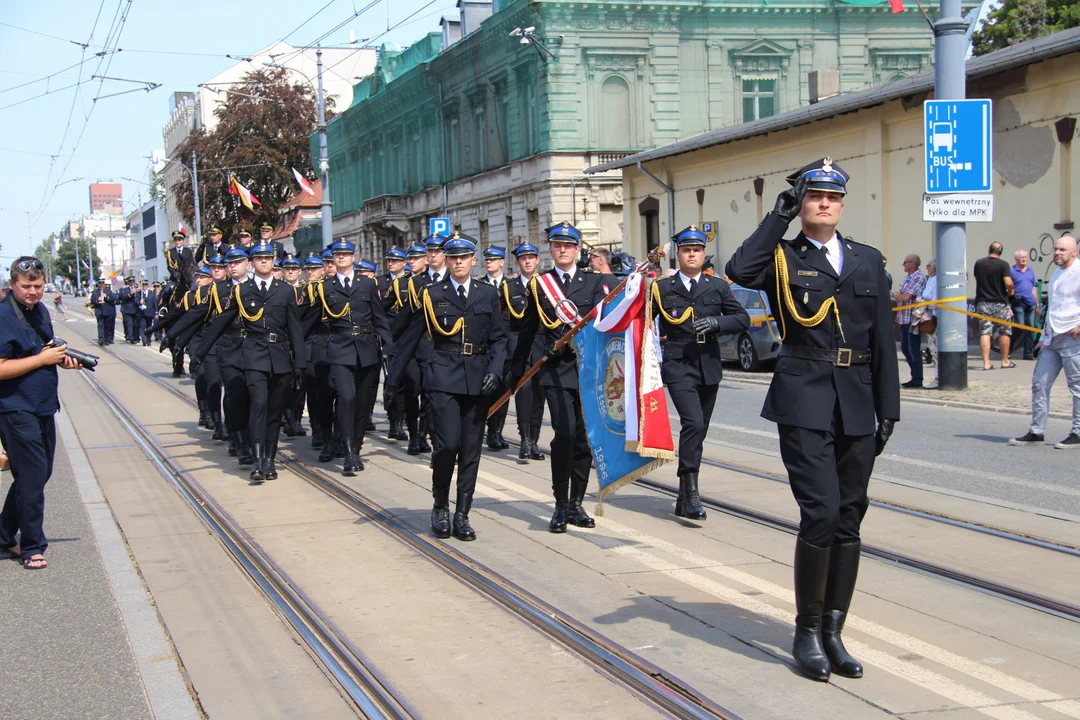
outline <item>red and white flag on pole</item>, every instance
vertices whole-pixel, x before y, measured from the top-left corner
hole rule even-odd
[[[303,191],[310,196],[314,196],[315,194],[314,190],[309,181],[298,171],[294,168],[291,168],[295,178]]]
[[[237,180],[234,176],[230,175],[229,186],[229,193],[238,196],[244,206],[248,209],[253,211],[253,205],[261,205],[261,202],[245,187]]]
[[[905,8],[902,0],[889,0],[890,7],[893,14],[904,12]]]

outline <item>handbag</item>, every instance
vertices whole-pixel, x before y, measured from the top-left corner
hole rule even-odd
[[[921,334],[932,334],[936,331],[937,323],[937,316],[935,315],[928,319],[920,322],[918,325],[918,332]]]

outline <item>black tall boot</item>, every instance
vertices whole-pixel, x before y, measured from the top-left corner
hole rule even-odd
[[[212,440],[223,441],[226,439],[226,432],[221,413],[216,411],[211,411],[211,420],[213,424],[214,431],[212,435]]]
[[[471,527],[469,520],[469,512],[471,508],[473,498],[471,494],[467,494],[459,492],[457,495],[457,501],[456,508],[453,520],[453,536],[459,540],[464,541],[471,541],[476,539],[476,533]]]
[[[685,497],[682,516],[692,520],[706,520],[707,514],[703,508],[701,502],[698,489],[698,472],[684,474],[680,479],[680,488],[685,484]]]
[[[344,450],[345,456],[343,466],[343,474],[346,476],[354,476],[356,472],[364,470],[363,464],[359,457],[354,438],[349,437],[343,440]]]
[[[687,483],[684,475],[679,475],[679,489],[675,504],[674,514],[678,517],[686,517],[685,513],[686,489]]]
[[[210,429],[213,427],[210,420],[207,406],[205,401],[198,401],[199,414],[198,427]]]
[[[587,486],[587,482],[580,482],[572,481],[571,488],[567,510],[567,522],[578,527],[585,528],[595,528],[595,522],[593,518],[589,516],[583,507],[583,502]]]
[[[801,671],[813,680],[826,681],[830,678],[830,663],[823,646],[822,633],[822,616],[829,570],[830,548],[817,547],[797,538],[794,560],[794,582],[797,613],[792,654]]]
[[[250,481],[255,484],[261,484],[266,480],[263,468],[263,449],[260,443],[254,443],[253,448],[254,461],[252,469],[249,476]]]
[[[378,429],[373,419],[373,414],[369,412],[366,422],[365,426],[365,430],[371,432],[372,432]]]
[[[555,509],[552,517],[549,523],[549,531],[553,533],[565,533],[567,528],[567,509],[569,501],[568,494],[568,483],[563,482],[558,484],[553,487],[553,492],[555,499]]]
[[[527,428],[523,428],[519,427],[520,444],[518,458],[520,460],[528,461],[530,459],[531,441],[531,435]]]
[[[276,438],[269,442],[267,450],[263,460],[263,471],[266,480],[273,480],[278,478],[278,474],[276,469],[275,462],[278,443]]]
[[[530,452],[530,459],[541,461],[545,460],[545,455],[539,450],[538,443],[540,431],[540,426],[538,425],[530,428],[531,433]]]
[[[851,678],[860,678],[863,674],[863,668],[860,662],[851,656],[846,650],[842,642],[841,635],[856,583],[861,550],[861,541],[848,543],[834,544],[831,549],[830,560],[822,623],[822,640],[832,671],[841,676]]]
[[[449,487],[443,488],[433,488],[433,495],[434,503],[431,515],[431,528],[434,535],[438,538],[444,539],[451,537],[451,528],[449,512]]]
[[[498,450],[502,449],[501,444],[498,440],[497,434],[494,430],[488,429],[486,433],[486,443],[488,448],[494,450]]]
[[[240,465],[252,465],[253,459],[249,436],[247,431],[242,430],[237,432],[237,457]]]
[[[322,426],[314,422],[314,419],[311,424],[312,431],[311,436],[311,447],[314,449],[323,449],[325,442]]]
[[[298,437],[304,437],[308,434],[302,424],[303,410],[303,406],[293,408],[292,413],[292,426],[293,436]]]
[[[229,443],[227,451],[229,456],[236,457],[238,453],[238,449],[239,441],[237,432],[229,432]]]
[[[294,416],[294,412],[292,408],[286,408],[283,412],[282,432],[288,437],[293,437],[296,435],[293,418]]]

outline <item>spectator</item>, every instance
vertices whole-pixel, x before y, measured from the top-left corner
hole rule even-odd
[[[35,257],[21,257],[11,266],[11,293],[0,306],[0,439],[9,457],[13,480],[0,515],[0,549],[22,558],[24,568],[37,570],[48,566],[43,554],[48,546],[43,527],[44,507],[44,489],[52,471],[56,437],[53,416],[59,408],[57,366],[67,369],[79,369],[79,363],[65,355],[64,345],[53,345],[52,322],[42,300],[45,284],[43,263]]]
[[[973,267],[976,281],[975,312],[993,319],[1007,321],[1011,320],[1013,315],[1009,303],[1009,298],[1013,293],[1013,283],[1010,266],[1000,258],[1003,251],[1001,243],[995,241],[989,245],[988,257],[978,260]],[[985,371],[995,369],[990,359],[991,339],[997,339],[1002,359],[1001,368],[1014,368],[1016,364],[1009,361],[1009,354],[1011,339],[1011,326],[989,320],[980,319],[980,347]]]
[[[936,257],[926,263],[927,277],[924,287],[918,298],[919,302],[936,301],[938,297],[936,269]],[[935,378],[931,383],[925,386],[928,389],[937,389],[939,380],[938,375],[938,349],[936,332],[926,332],[927,342],[935,371]],[[936,318],[936,309],[934,305],[928,305],[923,308],[923,316],[920,324],[930,322]],[[936,329],[936,321],[932,324]]]
[[[1069,436],[1054,446],[1059,449],[1080,449],[1080,265],[1077,261],[1077,241],[1075,237],[1066,235],[1055,241],[1053,258],[1054,264],[1058,266],[1051,277],[1048,289],[1048,300],[1042,339],[1038,344],[1040,352],[1033,374],[1032,387],[1032,422],[1027,435],[1009,440],[1009,445],[1028,445],[1043,444],[1048,415],[1051,388],[1061,370],[1064,369],[1068,387],[1073,397],[1072,423]]]
[[[908,388],[923,387],[923,368],[921,354],[921,335],[917,332],[909,332],[912,321],[912,309],[897,311],[895,320],[901,331],[901,350],[909,366],[911,378],[908,382],[902,383],[901,387]],[[926,277],[919,269],[922,260],[916,253],[906,256],[903,263],[906,275],[897,292],[892,294],[892,299],[901,306],[916,303],[926,284]]]
[[[589,265],[595,272],[607,275],[611,275],[612,271],[609,264],[610,258],[610,253],[608,249],[604,248],[598,248],[591,250],[589,257]]]
[[[1011,269],[1011,275],[1014,291],[1012,299],[1012,306],[1015,322],[1032,327],[1039,312],[1039,299],[1035,273],[1028,263],[1029,257],[1027,251],[1020,249],[1014,253],[1015,263]],[[1024,330],[1018,330],[1019,335],[1013,347],[1022,348],[1024,360],[1033,360],[1034,342],[1034,333]]]
[[[53,301],[55,310],[58,314],[62,314],[65,320],[66,321],[70,321],[63,303],[63,298],[60,290],[58,288],[53,295]]]

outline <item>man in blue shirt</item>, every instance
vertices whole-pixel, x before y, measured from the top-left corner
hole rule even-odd
[[[1013,308],[1015,322],[1032,327],[1039,312],[1039,298],[1037,292],[1036,278],[1034,270],[1028,264],[1029,258],[1027,250],[1016,250],[1014,255],[1015,263],[1011,268],[1011,275],[1014,287],[1014,294],[1011,299]],[[1024,360],[1033,360],[1034,344],[1034,335],[1029,331],[1021,330],[1019,338],[1014,341],[1014,347],[1022,347]]]
[[[80,369],[80,363],[65,355],[65,346],[54,344],[51,318],[42,300],[45,283],[43,262],[33,257],[20,257],[10,268],[11,287],[7,297],[0,304],[0,438],[7,453],[13,480],[0,514],[0,550],[21,558],[25,569],[42,569],[48,566],[43,556],[48,544],[43,529],[44,489],[51,474],[56,441],[54,414],[59,410],[57,365],[66,369]]]

